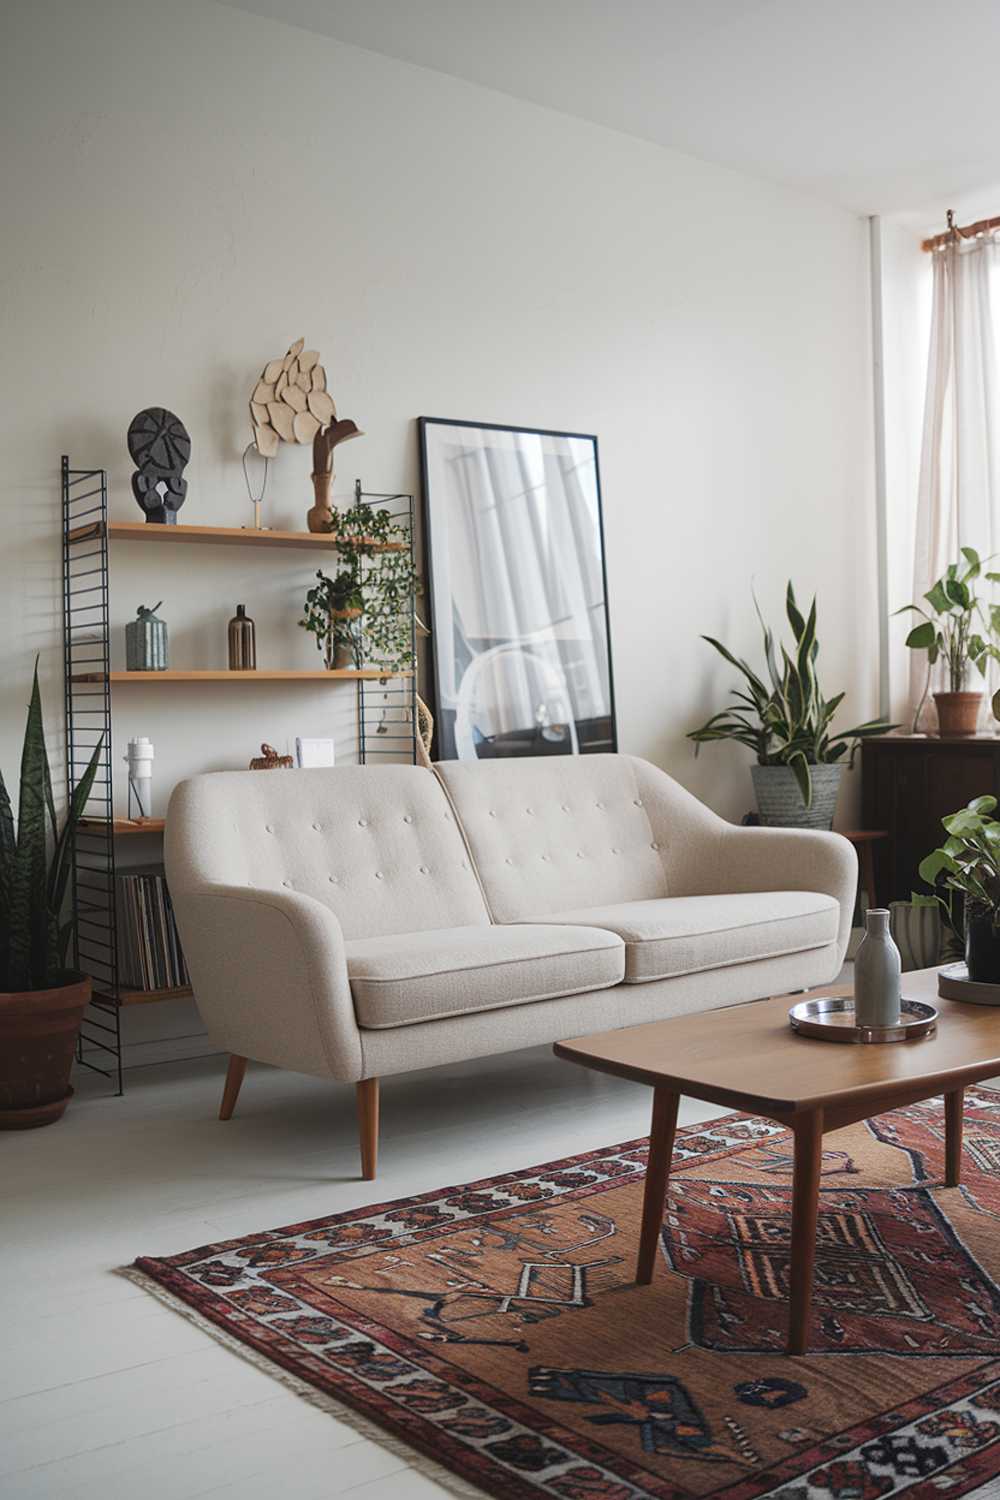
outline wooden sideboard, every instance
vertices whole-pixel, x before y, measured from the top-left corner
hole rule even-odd
[[[875,849],[878,901],[884,905],[893,900],[908,900],[912,890],[925,891],[917,873],[920,861],[946,837],[940,821],[978,795],[990,794],[1000,798],[1000,739],[990,737],[952,738],[906,735],[891,735],[864,742],[862,750],[862,806],[864,827],[887,830],[890,838]]]

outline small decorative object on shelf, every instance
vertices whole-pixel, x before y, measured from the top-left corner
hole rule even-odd
[[[143,671],[166,670],[169,664],[168,635],[166,623],[157,617],[156,612],[162,605],[162,599],[150,609],[144,606],[138,607],[136,620],[128,622],[125,627],[126,645],[126,666],[128,671]]]
[[[242,465],[248,493],[254,512],[254,519],[253,530],[261,531],[269,529],[261,526],[261,508],[265,496],[269,476],[270,462],[268,457],[259,453],[256,445],[253,441],[245,449],[242,456]],[[256,487],[260,492],[255,494],[255,487],[251,479],[248,467],[248,456],[253,453],[257,453],[263,464],[263,472],[259,483]]]
[[[288,755],[283,756],[272,746],[264,742],[261,746],[261,756],[252,758],[249,764],[249,770],[255,770],[294,769],[294,759]]]
[[[228,664],[230,670],[256,670],[257,665],[256,652],[255,623],[246,613],[244,604],[237,604],[236,613],[230,620],[228,626]]]
[[[138,468],[132,477],[132,490],[137,503],[145,513],[147,522],[158,524],[175,524],[177,511],[186,499],[187,481],[181,476],[190,458],[191,440],[181,420],[164,408],[148,408],[138,413],[129,427],[127,441],[130,455]]]
[[[977,596],[974,585],[981,576],[991,583],[1000,582],[1000,572],[982,572],[983,565],[993,558],[982,559],[972,547],[961,547],[961,562],[952,563],[924,596],[932,612],[920,605],[911,603],[894,613],[917,613],[921,618],[905,638],[907,647],[927,652],[927,672],[923,692],[914,713],[912,732],[916,732],[931,684],[933,669],[940,660],[947,672],[947,690],[932,693],[938,715],[939,734],[943,737],[970,737],[976,734],[983,692],[966,690],[971,666],[984,678],[989,660],[1000,661],[1000,649],[995,642],[1000,628],[1000,607]]]
[[[334,530],[334,515],[331,505],[331,494],[334,475],[333,466],[333,451],[341,442],[364,435],[352,420],[331,421],[330,425],[318,432],[313,441],[313,470],[314,504],[307,513],[307,524],[310,532],[319,533]]]
[[[310,738],[296,737],[296,766],[301,769],[334,767],[335,763],[335,741],[331,738]]]
[[[697,747],[714,740],[734,740],[754,750],[758,762],[752,769],[752,781],[763,826],[831,828],[844,764],[853,766],[859,743],[869,737],[883,735],[898,726],[874,719],[843,731],[835,731],[831,723],[844,694],[839,693],[828,699],[821,693],[816,668],[818,652],[816,598],[805,618],[798,609],[791,580],[786,590],[786,612],[795,643],[790,651],[782,647],[780,670],[772,631],[761,619],[765,665],[759,674],[713,637],[702,637],[747,680],[745,688],[734,692],[736,701],[711,717],[701,728],[688,734]]]
[[[127,754],[122,758],[128,765],[128,815],[130,819],[146,819],[152,815],[152,765],[155,754],[154,746],[147,737],[137,737],[129,740]]]
[[[363,434],[353,421],[337,419],[335,403],[327,390],[326,373],[316,350],[304,350],[304,339],[297,339],[283,358],[272,360],[265,367],[251,397],[250,412],[255,447],[266,460],[277,456],[279,441],[300,444],[313,443],[313,480],[315,503],[306,516],[310,532],[327,532],[332,514],[330,500],[333,477],[332,451],[340,442]]]
[[[891,1028],[898,1025],[900,1016],[900,988],[901,960],[899,951],[891,936],[889,926],[890,911],[884,908],[868,908],[865,920],[865,933],[854,960],[854,998],[855,1024],[867,1028]]]

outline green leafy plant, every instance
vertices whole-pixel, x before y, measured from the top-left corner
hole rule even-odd
[[[323,653],[327,669],[333,669],[339,649],[345,646],[349,648],[356,664],[358,659],[357,630],[353,623],[363,613],[364,601],[361,587],[353,571],[344,569],[331,579],[320,570],[316,572],[317,583],[307,591],[303,608],[304,612],[299,624],[316,637],[317,646]]]
[[[930,686],[932,670],[939,661],[945,665],[950,692],[960,692],[966,689],[971,665],[984,677],[989,659],[1000,660],[1000,653],[992,638],[1000,634],[1000,606],[977,597],[974,584],[981,576],[993,583],[1000,581],[1000,573],[981,571],[993,557],[982,559],[972,547],[961,547],[961,562],[951,564],[923,597],[931,610],[917,604],[904,605],[896,614],[915,613],[922,618],[910,631],[905,643],[908,648],[927,652],[927,678],[912,722],[915,731]]]
[[[820,688],[816,668],[819,646],[817,636],[817,610],[815,597],[805,617],[797,606],[793,585],[789,580],[786,595],[786,613],[793,637],[793,648],[778,647],[754,600],[763,634],[765,669],[760,675],[713,637],[701,637],[742,674],[747,687],[733,690],[734,702],[713,716],[701,728],[688,734],[698,748],[709,741],[733,740],[752,749],[760,766],[783,765],[792,769],[806,807],[812,806],[812,765],[836,763],[846,756],[852,765],[860,741],[899,727],[876,719],[843,731],[833,731],[832,720],[845,695],[841,692],[826,700]]]
[[[76,827],[89,799],[103,746],[103,735],[97,744],[81,780],[73,791],[61,831],[58,826],[46,749],[36,663],[21,759],[17,827],[8,790],[0,773],[0,990],[8,992],[42,990],[56,986],[65,972],[68,948],[74,927],[73,919],[62,920],[71,868]]]
[[[925,857],[919,865],[919,877],[936,891],[932,897],[913,892],[912,900],[919,905],[939,904],[946,924],[960,941],[964,941],[965,921],[970,916],[991,916],[994,929],[1000,929],[1000,822],[991,816],[997,808],[997,798],[982,795],[968,803],[966,807],[942,819],[942,825],[948,836],[944,843]]]
[[[318,572],[319,583],[308,592],[301,626],[313,633],[330,666],[336,645],[351,643],[357,664],[382,668],[391,673],[413,666],[413,599],[419,591],[419,577],[412,563],[407,529],[388,509],[372,507],[357,491],[352,507],[334,511],[326,529],[336,534],[342,569],[334,580]],[[353,612],[351,621],[337,617],[345,609]]]

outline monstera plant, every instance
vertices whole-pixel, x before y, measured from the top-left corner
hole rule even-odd
[[[57,816],[46,749],[36,663],[21,760],[16,826],[10,796],[0,772],[0,1128],[24,1128],[58,1120],[70,1095],[69,1074],[82,1015],[90,995],[91,979],[67,968],[74,919],[64,917],[77,823],[91,793],[103,746],[99,741],[75,790],[61,828]]]

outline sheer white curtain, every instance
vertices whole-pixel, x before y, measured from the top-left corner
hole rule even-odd
[[[996,353],[1000,299],[1000,235],[993,233],[966,240],[955,240],[933,252],[933,297],[914,552],[914,599],[918,600],[951,562],[958,559],[960,546],[971,546],[985,556],[1000,550],[1000,413]],[[927,663],[923,653],[911,652],[911,699],[916,705],[923,689]],[[923,720],[934,714],[933,706],[924,708]]]

